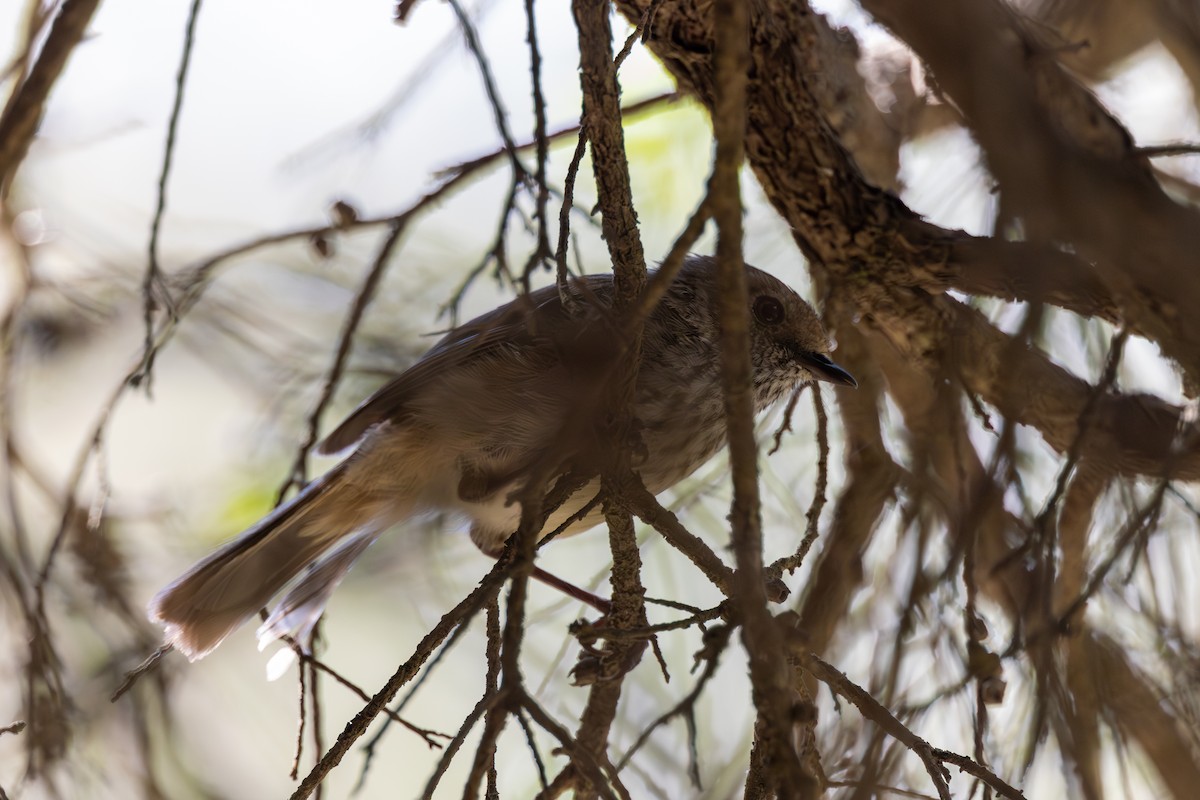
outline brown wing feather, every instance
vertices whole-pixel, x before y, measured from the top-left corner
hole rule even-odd
[[[571,319],[564,310],[556,286],[549,286],[529,293],[474,319],[451,331],[434,345],[417,363],[369,397],[318,445],[317,452],[324,455],[341,453],[358,443],[370,428],[383,421],[403,422],[410,400],[439,375],[491,351],[498,346],[534,347],[551,333],[548,329],[559,329]],[[590,298],[606,302],[611,292],[611,274],[588,275],[575,284],[585,302]],[[536,312],[539,327],[529,325],[531,310]]]

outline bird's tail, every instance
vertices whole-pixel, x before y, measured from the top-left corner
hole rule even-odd
[[[316,616],[332,588],[350,567],[349,553],[356,557],[395,516],[385,513],[386,506],[380,499],[345,479],[348,465],[345,461],[232,541],[217,549],[157,594],[148,609],[151,620],[164,625],[166,641],[194,661],[209,653],[228,635],[261,609],[302,571],[344,540],[348,540],[333,553],[331,568],[312,570],[284,602],[293,613],[299,608]],[[277,634],[282,627],[277,623],[272,630]]]

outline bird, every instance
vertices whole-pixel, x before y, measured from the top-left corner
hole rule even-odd
[[[163,627],[165,641],[193,661],[203,657],[291,585],[258,631],[262,644],[286,634],[306,636],[355,560],[384,532],[431,510],[466,515],[472,540],[486,553],[498,554],[519,525],[520,504],[514,500],[534,469],[550,459],[560,475],[581,464],[598,463],[603,438],[580,435],[578,421],[594,411],[617,364],[628,350],[620,318],[615,314],[613,274],[601,273],[532,291],[451,330],[411,367],[370,396],[317,446],[319,454],[342,455],[342,460],[264,518],[195,564],[152,598],[148,617]],[[631,456],[634,470],[652,494],[668,490],[722,449],[727,437],[720,365],[719,293],[715,258],[690,254],[644,324],[631,410],[642,443]],[[762,411],[809,381],[857,387],[852,374],[829,359],[830,341],[816,311],[780,279],[747,264],[754,410]],[[579,534],[603,521],[599,507],[578,515],[598,491],[598,477],[548,515],[539,537],[579,515],[559,535]]]

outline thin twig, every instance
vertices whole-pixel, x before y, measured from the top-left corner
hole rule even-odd
[[[524,708],[518,708],[514,714],[525,736],[527,746],[536,767],[541,787],[545,789],[548,785],[546,769],[537,747],[533,731],[526,716]]]
[[[387,705],[399,690],[414,677],[437,646],[449,636],[452,631],[475,615],[499,590],[511,567],[511,561],[502,560],[497,562],[474,590],[442,617],[418,645],[412,656],[396,671],[367,704],[346,726],[329,749],[321,758],[291,795],[292,800],[301,800],[310,796],[316,787],[333,768],[337,766],[353,744],[362,736],[375,718],[386,710]]]
[[[1084,443],[1101,397],[1115,384],[1118,369],[1129,334],[1128,328],[1122,328],[1112,339],[1102,376],[1090,392],[1081,410],[1076,433],[1067,451],[1066,458],[1058,473],[1053,491],[1035,522],[1035,529],[1042,530],[1055,511],[1066,489],[1068,479],[1082,456]]]
[[[772,447],[768,452],[768,456],[777,453],[782,445],[782,438],[785,433],[792,431],[791,424],[792,418],[800,397],[804,390],[811,385],[803,382],[790,396],[782,414],[780,424],[773,436]]]
[[[1003,796],[1012,800],[1025,800],[1022,792],[1001,779],[991,771],[969,758],[947,750],[935,749],[932,754],[941,761],[955,765],[965,772],[979,779]]]
[[[373,263],[363,280],[353,300],[340,332],[335,354],[323,382],[319,398],[308,416],[305,437],[298,449],[290,471],[276,498],[276,505],[282,502],[291,487],[303,484],[306,480],[308,457],[310,451],[318,440],[320,420],[329,404],[342,377],[359,326],[367,308],[373,299],[390,262],[392,253],[406,227],[407,217],[393,223],[379,248]]]
[[[297,652],[302,664],[327,675],[337,683],[350,691],[363,701],[370,701],[371,697],[363,689],[327,664],[309,653],[304,652],[298,643],[288,635],[282,639]],[[386,723],[397,723],[421,738],[430,749],[439,749],[443,745],[439,742],[435,741],[435,737],[450,739],[449,734],[420,727],[400,716],[399,709],[384,709],[382,713],[386,716]]]
[[[584,748],[531,697],[524,695],[521,699],[523,708],[529,715],[532,721],[556,739],[565,752],[572,760],[569,770],[573,770],[590,783],[591,789],[607,800],[627,799],[629,795],[618,779],[615,768],[610,764],[602,764],[595,755]],[[558,778],[539,796],[551,795]],[[605,777],[606,770],[609,780]]]
[[[674,706],[650,723],[637,738],[634,743],[616,763],[617,770],[623,769],[642,746],[647,742],[654,731],[676,717],[683,715],[691,718],[694,712],[696,702],[719,666],[720,657],[728,643],[732,628],[722,627],[717,641],[706,641],[705,667],[692,690]],[[698,774],[693,774],[693,783],[697,789],[701,789]]]
[[[307,671],[303,661],[299,661],[297,670],[298,688],[298,717],[293,759],[290,777],[293,781],[297,779],[303,750],[303,738],[307,722],[306,703],[306,687]],[[296,650],[301,650],[297,645]]]
[[[421,672],[408,688],[407,692],[387,713],[387,717],[363,747],[364,760],[352,794],[356,794],[363,788],[377,748],[392,722],[396,719],[422,686],[430,677],[444,658],[470,629],[469,623],[458,626],[449,638],[440,647]],[[363,699],[368,699],[364,694]]]
[[[941,800],[951,800],[947,775],[930,745],[904,725],[867,691],[851,681],[842,673],[813,654],[801,649],[796,654],[806,670],[837,694],[847,699],[861,711],[863,716],[875,723],[885,732],[907,747],[922,760]]]
[[[432,797],[439,783],[471,731],[484,713],[497,705],[502,698],[493,693],[486,692],[464,719],[455,735],[450,739],[439,759],[438,764],[428,780],[421,796],[423,800],[427,800]]]
[[[569,277],[566,254],[570,235],[570,226],[569,215],[574,203],[574,186],[581,163],[586,150],[587,140],[586,130],[581,124],[579,128],[576,146],[569,164],[564,182],[563,201],[559,215],[559,231],[557,245],[555,252],[556,281],[560,297],[566,308],[573,308],[574,301],[568,287]]]
[[[195,31],[202,0],[192,0],[187,21],[179,68],[176,76],[174,97],[168,124],[162,164],[157,186],[156,205],[151,225],[148,247],[148,261],[142,285],[144,336],[144,359],[141,372],[131,379],[135,387],[145,381],[146,391],[150,390],[155,348],[154,313],[157,308],[156,290],[160,294],[162,301],[168,305],[168,313],[173,314],[169,292],[162,290],[162,274],[159,263],[159,243],[161,227],[165,214],[167,194],[167,185],[174,155],[188,71],[195,40]]]
[[[514,175],[523,177],[527,174],[518,157],[517,148],[508,129],[505,111],[488,61],[478,39],[474,24],[463,8],[459,0],[447,0],[457,19],[468,48],[476,62],[482,78],[497,130],[503,142],[505,151],[508,156]]]
[[[529,293],[531,273],[536,266],[552,256],[549,241],[549,221],[547,211],[549,196],[549,188],[547,180],[547,167],[549,144],[547,133],[546,104],[542,89],[541,74],[542,61],[538,43],[537,28],[534,10],[534,0],[524,0],[527,31],[527,43],[529,47],[531,87],[535,118],[534,141],[536,145],[536,166],[535,171],[537,236],[535,249],[527,261],[522,277],[525,292]]]
[[[814,385],[812,393],[814,410],[817,422],[818,464],[818,474],[813,499],[806,514],[806,532],[795,553],[777,560],[767,568],[766,574],[779,578],[784,571],[791,573],[802,564],[819,535],[819,519],[827,499],[829,447],[828,434],[828,419],[819,388]]]
[[[1148,146],[1141,146],[1133,149],[1136,154],[1146,157],[1164,157],[1186,155],[1192,155],[1200,153],[1200,144],[1181,142],[1169,144]]]

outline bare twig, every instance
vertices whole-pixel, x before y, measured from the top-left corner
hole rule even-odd
[[[307,721],[307,706],[306,702],[307,672],[304,662],[299,660],[297,672],[298,692],[298,708],[297,731],[293,757],[292,768],[289,774],[292,780],[297,780],[303,749],[303,739]],[[298,645],[295,651],[300,651]]]
[[[165,644],[154,651],[135,668],[127,673],[123,681],[117,688],[110,697],[110,702],[117,702],[142,676],[156,668],[161,661],[162,657],[173,650],[173,645]]]
[[[1140,146],[1134,149],[1140,155],[1147,157],[1163,157],[1187,155],[1194,155],[1200,153],[1200,144],[1181,142],[1177,143],[1151,146]]]
[[[367,307],[373,299],[380,283],[390,263],[391,255],[406,227],[407,217],[393,223],[381,244],[372,265],[366,274],[353,300],[340,332],[335,354],[324,379],[319,398],[308,416],[305,437],[299,447],[290,471],[277,496],[276,504],[281,503],[291,487],[304,484],[307,479],[307,466],[308,454],[318,440],[320,421],[344,373],[346,364],[358,329]]]
[[[0,735],[9,734],[20,734],[26,727],[26,722],[18,720],[6,726],[0,728]]]
[[[733,573],[704,541],[687,530],[673,513],[663,507],[653,495],[643,487],[635,485],[624,487],[625,496],[635,514],[658,531],[674,547],[684,553],[705,575],[715,585],[726,595],[730,594],[733,577]]]
[[[858,708],[866,718],[876,723],[888,734],[906,746],[922,760],[941,800],[951,800],[946,770],[939,762],[931,746],[905,726],[868,692],[852,682],[841,672],[810,653],[800,651],[799,656],[806,670],[827,685],[837,694],[847,699]]]
[[[829,444],[828,437],[828,418],[819,389],[815,384],[812,391],[814,411],[817,419],[818,473],[813,499],[806,514],[806,531],[795,553],[776,560],[767,569],[767,574],[777,578],[785,571],[791,573],[801,565],[819,535],[819,523],[821,512],[827,500]],[[783,429],[782,425],[776,438],[777,443]]]
[[[468,48],[476,62],[482,78],[497,130],[501,138],[515,177],[525,178],[526,172],[518,157],[517,148],[509,131],[504,108],[487,58],[479,42],[474,23],[466,13],[459,0],[447,0],[457,19]]]
[[[715,635],[706,638],[704,655],[705,667],[692,690],[674,706],[649,724],[616,764],[618,770],[622,770],[648,740],[653,732],[676,717],[683,716],[688,719],[689,732],[694,724],[695,704],[718,668],[720,657],[728,643],[732,628],[719,626]],[[701,788],[700,779],[696,765],[694,736],[689,736],[692,756],[690,774],[693,784],[697,789]]]
[[[180,62],[176,77],[174,97],[168,124],[161,169],[157,185],[156,206],[151,224],[148,248],[148,261],[142,284],[144,336],[144,359],[140,372],[130,380],[135,387],[144,382],[148,392],[150,388],[155,348],[154,314],[160,300],[168,305],[168,313],[175,314],[170,307],[171,299],[169,293],[163,289],[162,273],[159,262],[159,239],[166,208],[167,186],[174,154],[188,71],[195,40],[195,31],[202,0],[193,0],[189,10]]]
[[[1015,800],[1021,800],[1025,797],[1019,790],[1005,782],[989,770],[967,757],[948,751],[940,749],[935,749],[932,754],[941,761],[952,764],[982,781],[1001,796]]]
[[[571,759],[571,765],[558,776],[538,797],[556,797],[562,789],[575,785],[575,777],[581,777],[588,782],[592,790],[607,800],[629,800],[629,794],[617,776],[614,766],[583,747],[535,701],[526,694],[522,699],[522,706],[529,715],[532,721],[556,739],[565,752]]]
[[[387,705],[399,690],[414,677],[437,646],[449,636],[454,629],[468,620],[496,595],[511,567],[511,561],[506,559],[499,561],[472,592],[442,617],[418,645],[412,656],[396,671],[367,704],[347,725],[330,748],[321,758],[292,794],[292,800],[301,800],[310,796],[316,787],[341,760],[351,747],[366,731],[373,720],[386,709]]]
[[[547,135],[546,104],[542,89],[541,72],[541,56],[538,43],[537,28],[534,10],[534,0],[524,0],[527,31],[526,39],[529,47],[531,87],[535,118],[534,140],[536,147],[536,165],[534,177],[536,184],[536,210],[537,232],[536,247],[527,261],[522,278],[525,293],[530,290],[530,277],[534,268],[552,256],[549,241],[549,221],[547,211],[549,188],[546,171],[549,149],[549,139]],[[565,205],[571,207],[568,200]]]
[[[499,705],[503,698],[498,694],[486,692],[464,719],[458,731],[446,746],[433,773],[428,780],[421,796],[423,800],[427,800],[432,797],[445,773],[469,734],[483,714]]]
[[[587,130],[581,125],[579,129],[577,142],[564,180],[563,201],[559,214],[559,230],[555,258],[557,287],[565,307],[572,308],[572,296],[568,289],[569,273],[567,262],[567,248],[570,236],[569,214],[573,207],[574,187],[579,168],[586,150],[587,140]]]

